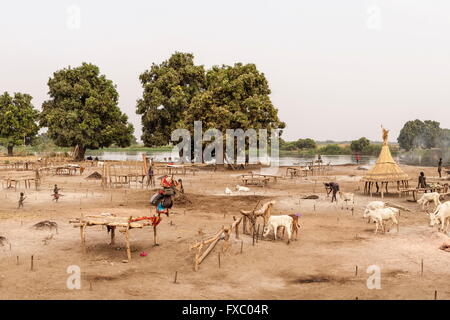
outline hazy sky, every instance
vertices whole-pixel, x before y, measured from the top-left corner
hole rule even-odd
[[[0,91],[31,93],[34,105],[39,108],[48,95],[47,81],[54,71],[69,65],[78,67],[83,61],[97,64],[103,73],[116,84],[120,95],[120,107],[128,114],[136,129],[136,135],[140,137],[140,117],[135,114],[136,101],[143,92],[137,77],[154,62],[159,63],[176,51],[193,52],[197,63],[209,67],[216,64],[253,63],[266,75],[272,90],[272,101],[279,110],[280,118],[287,123],[284,138],[289,140],[304,137],[319,139],[348,140],[363,136],[380,141],[380,123],[392,131],[391,140],[395,141],[404,122],[418,118],[441,121],[441,126],[450,128],[450,0],[366,0],[252,1],[238,0],[216,1],[212,0],[146,1],[64,1],[60,0],[20,1],[0,2]]]

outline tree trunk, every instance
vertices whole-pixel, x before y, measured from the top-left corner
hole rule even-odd
[[[77,145],[75,148],[74,153],[74,160],[77,161],[83,161],[85,156],[86,148],[82,146]]]
[[[13,146],[9,146],[8,144],[7,148],[8,156],[12,157],[13,155]]]

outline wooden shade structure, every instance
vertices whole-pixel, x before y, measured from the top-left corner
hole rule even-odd
[[[391,154],[388,144],[388,137],[389,131],[382,127],[383,135],[383,145],[378,159],[374,167],[368,171],[361,181],[365,183],[364,193],[372,196],[374,187],[376,187],[378,193],[381,188],[381,196],[383,199],[385,191],[388,192],[388,183],[397,183],[397,191],[401,188],[408,188],[410,178],[398,165],[394,160]]]

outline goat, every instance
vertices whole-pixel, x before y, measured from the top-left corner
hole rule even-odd
[[[373,201],[369,203],[368,203],[366,207],[364,212],[364,216],[366,216],[369,211],[377,210],[378,209],[384,208],[386,207],[386,203],[382,201]],[[370,223],[371,219],[370,215],[367,222]]]
[[[302,216],[298,213],[296,214],[289,214],[290,218],[291,216],[293,220],[292,229],[292,236],[295,232],[295,240],[299,239],[298,238],[298,231],[300,227],[299,222],[299,217]],[[282,226],[283,230],[283,238],[284,236],[285,228],[283,227]]]
[[[230,195],[232,194],[231,188],[230,190],[228,187],[226,187],[225,192],[225,194]]]
[[[446,231],[447,233],[448,228],[449,223],[450,225],[450,202],[444,202],[446,203],[440,205],[436,208],[435,212],[431,213],[428,214],[430,218],[430,226],[433,226],[440,223],[441,225],[439,229],[442,231]]]
[[[364,216],[365,218],[369,217],[369,218],[373,219],[376,224],[375,234],[376,233],[377,233],[379,225],[381,225],[384,233],[385,231],[385,227],[383,223],[383,220],[391,220],[394,225],[395,223],[397,228],[397,232],[399,232],[399,224],[396,216],[399,212],[399,209],[395,208],[387,207],[383,208],[372,210],[367,211],[369,212],[365,212]]]
[[[430,202],[434,202],[436,208],[441,204],[440,199],[440,194],[436,192],[431,192],[433,193],[424,193],[420,199],[418,200],[417,201],[418,204],[422,206],[422,210],[425,210],[425,205],[428,206]]]
[[[339,191],[339,193],[341,200],[345,202],[347,206],[347,210],[348,208],[348,202],[352,203],[354,205],[355,203],[354,198],[354,194],[352,193],[347,193]]]
[[[244,192],[248,192],[251,190],[247,187],[241,186],[240,185],[236,185],[236,190],[239,192],[243,191]]]
[[[269,234],[272,229],[274,233],[274,239],[277,240],[277,235],[278,227],[282,226],[283,227],[284,227],[287,232],[288,236],[288,243],[289,245],[292,233],[293,222],[293,218],[288,215],[279,215],[275,216],[270,216],[268,220],[268,224],[264,227],[264,232],[263,237],[265,237]]]

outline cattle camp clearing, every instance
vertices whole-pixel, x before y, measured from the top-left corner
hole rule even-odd
[[[144,155],[140,161],[74,161],[69,157],[1,157],[0,162],[0,299],[450,299],[450,286],[447,280],[450,245],[447,233],[450,211],[444,204],[449,193],[447,177],[438,178],[436,168],[400,165],[393,160],[387,142],[387,133],[384,129],[384,144],[376,165],[365,167],[354,164],[342,165],[315,163],[280,167],[274,172],[259,164],[249,164],[239,168],[225,165],[203,164],[175,164],[153,160]],[[373,265],[380,266],[382,290],[367,290],[368,268]],[[66,284],[72,265],[81,269],[81,289],[68,291]],[[422,170],[428,176],[427,188],[416,188],[417,177]]]

